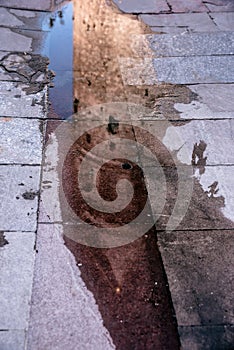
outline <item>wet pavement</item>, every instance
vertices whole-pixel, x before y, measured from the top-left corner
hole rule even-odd
[[[1,295],[0,350],[37,349],[139,349],[230,350],[234,348],[233,281],[233,242],[234,222],[233,173],[234,83],[233,34],[234,4],[232,0],[192,1],[163,0],[157,1],[93,0],[86,3],[75,1],[26,1],[2,0],[0,6],[0,86],[1,94],[0,121],[1,135],[0,162],[1,200],[0,233]]]

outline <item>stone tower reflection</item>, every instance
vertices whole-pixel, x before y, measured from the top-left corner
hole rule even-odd
[[[123,101],[127,101],[126,92],[122,80],[118,61],[118,57],[133,57],[134,55],[131,46],[131,35],[141,34],[147,31],[146,27],[133,16],[124,15],[104,0],[91,0],[87,1],[75,1],[74,6],[74,99],[78,100],[79,107],[85,107],[106,102]]]

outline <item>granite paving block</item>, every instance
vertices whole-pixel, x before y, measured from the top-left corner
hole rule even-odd
[[[207,83],[234,83],[234,56],[219,56],[209,56],[179,57],[157,58],[153,60],[154,62],[155,71],[158,82],[170,83],[175,84],[184,84]]]
[[[29,332],[28,345],[28,350],[54,349],[61,350],[65,349],[70,350],[74,350],[74,344],[79,344],[79,348],[84,349],[115,349],[108,331],[104,326],[102,319],[94,298],[90,291],[86,287],[81,277],[79,268],[76,263],[74,258],[64,244],[63,237],[63,230],[61,225],[49,225],[39,225],[37,245],[38,253],[36,256],[34,284],[33,288],[31,316]],[[50,247],[53,247],[53,254],[51,254]]]
[[[23,330],[9,330],[5,331],[0,331],[0,349],[5,350],[24,350],[25,348],[25,331]]]
[[[233,0],[213,0],[211,1],[205,1],[205,4],[210,11],[213,12],[230,12],[234,11],[234,5]]]
[[[150,137],[139,129],[134,127],[135,136],[138,143],[143,145],[159,157],[161,151],[162,155],[160,162],[165,166],[172,166],[171,161],[164,151],[164,149],[171,153],[171,156],[176,158],[180,163],[190,165],[196,152],[195,146],[202,141],[204,145],[203,153],[199,154],[200,160],[206,156],[203,166],[210,165],[234,165],[233,133],[234,121],[226,119],[228,120],[192,120],[186,123],[177,121],[176,126],[159,120],[151,121],[142,121],[137,123],[138,126],[151,133],[151,137]],[[145,166],[154,165],[153,161],[151,161],[149,156],[142,150],[141,156]],[[163,145],[160,147],[159,142]]]
[[[36,0],[30,0],[32,1],[24,0],[19,0],[21,1],[15,0],[1,0],[1,6],[13,8],[24,9],[30,9],[35,10],[46,11],[50,9],[51,7],[51,0],[42,0],[39,2]]]
[[[173,14],[145,15],[141,15],[140,18],[143,22],[150,26],[155,27],[161,27],[163,31],[164,27],[168,28],[169,26],[171,29],[175,28],[176,33],[179,27],[189,30],[189,32],[214,32],[219,30],[207,13],[187,13],[185,14]]]
[[[28,84],[13,82],[0,82],[0,117],[9,117],[32,118],[45,118],[46,114],[45,109],[46,98],[47,92],[47,86],[43,90],[36,93],[27,94],[31,86]]]
[[[233,324],[234,321],[233,308],[234,301],[233,296],[234,280],[233,269],[234,257],[233,230],[224,231],[190,231],[184,232],[176,231],[169,233],[162,232],[158,234],[158,238],[159,246],[168,280],[173,303],[175,309],[177,320],[179,326],[200,326]]]
[[[43,22],[46,21],[47,17],[50,15],[44,12],[32,11],[22,10],[12,9],[1,7],[0,10],[0,20],[1,26],[12,28],[18,28],[36,30],[41,30]]]
[[[199,84],[197,85],[190,85],[189,88],[198,96],[194,100],[187,104],[181,103],[175,103],[174,108],[180,112],[180,118],[185,119],[221,119],[234,118],[234,101],[232,97],[234,94],[234,84]]]
[[[8,28],[2,28],[4,27],[0,28],[0,44],[1,50],[6,51],[19,51],[24,52],[31,51],[32,39],[32,38],[26,36],[18,33]]]
[[[40,53],[43,47],[45,38],[49,34],[46,32],[39,31],[33,30],[25,30],[12,28],[8,28],[0,27],[0,47],[2,51],[25,52]]]
[[[234,325],[211,325],[209,326],[182,327],[179,327],[179,331],[181,344],[183,350],[221,350],[219,349],[226,350],[231,350],[233,346],[234,342]]]
[[[168,4],[170,5],[172,12],[178,13],[180,12],[184,13],[189,12],[206,12],[208,11],[206,6],[204,5],[202,0],[192,0],[188,1],[186,0],[168,0]]]
[[[214,22],[218,27],[220,30],[225,31],[234,31],[234,12],[218,12],[216,13],[212,13],[211,16]]]
[[[0,321],[0,329],[19,330],[25,330],[28,326],[32,285],[33,280],[34,258],[35,253],[34,248],[35,238],[35,234],[31,232],[1,232],[4,237],[6,244],[0,248],[0,259],[1,273],[0,277],[1,281],[0,298],[1,298],[0,309],[1,318]],[[23,336],[20,333],[20,338]],[[18,337],[14,340],[19,340]],[[17,347],[15,343],[15,350]]]
[[[198,56],[221,55],[229,55],[234,54],[234,33],[224,32],[219,32],[217,33],[197,33],[181,35],[165,35],[161,36],[157,35],[147,35],[147,39],[149,40],[150,46],[154,53],[155,57],[185,56]]]
[[[42,147],[43,143],[41,129],[40,131],[41,122],[37,120],[36,121],[32,120],[17,118],[0,118],[1,147],[0,150],[0,163],[7,164],[41,164],[42,156]]]
[[[40,170],[40,166],[22,166],[18,165],[6,166],[0,165],[0,185],[1,189],[0,198],[1,207],[0,218],[0,230],[7,231],[35,231],[37,224],[38,196],[39,192]]]
[[[234,184],[233,175],[234,167],[216,166],[218,167],[208,167],[201,169],[194,167],[188,167],[179,166],[175,167],[162,167],[163,175],[157,175],[156,168],[146,168],[147,172],[143,169],[147,187],[153,189],[148,193],[152,208],[157,207],[157,203],[162,203],[165,199],[165,206],[161,212],[154,211],[154,216],[157,220],[156,224],[157,230],[170,230],[175,229],[179,230],[230,229],[234,229],[234,218],[233,214],[234,206]],[[205,172],[199,175],[200,170]]]
[[[128,0],[113,0],[113,1],[118,7],[121,11],[129,13],[158,13],[171,11],[168,5],[166,0],[140,0],[136,1]]]

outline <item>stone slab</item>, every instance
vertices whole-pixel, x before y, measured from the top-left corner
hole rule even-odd
[[[20,350],[24,350],[25,348],[25,333],[22,329],[22,331],[14,330],[10,330],[6,331],[1,331],[0,334],[0,348],[3,350],[16,350],[14,349]]]
[[[153,60],[154,62],[155,72],[158,82],[170,83],[175,84],[184,84],[207,83],[234,83],[234,56],[198,56],[196,57],[179,57],[157,58]]]
[[[36,255],[35,272],[32,301],[32,305],[28,344],[28,350],[54,349],[61,350],[65,349],[70,350],[74,350],[74,344],[79,344],[79,348],[86,349],[115,349],[108,331],[104,326],[101,316],[93,296],[86,287],[81,277],[79,268],[76,264],[75,259],[65,246],[62,236],[63,232],[61,225],[40,225],[38,231],[37,248],[38,254]]]
[[[213,325],[209,326],[205,326],[185,327],[179,327],[179,331],[181,344],[183,350],[221,350],[219,349],[226,350],[230,350],[234,343],[234,326],[224,326]]]
[[[171,8],[172,12],[176,13],[180,13],[180,12],[184,13],[189,12],[207,12],[207,7],[204,5],[202,0],[189,0],[191,1],[183,0],[168,0],[168,2]]]
[[[26,330],[28,326],[31,294],[33,277],[34,260],[35,250],[34,252],[35,234],[31,232],[5,232],[4,236],[8,244],[7,244],[0,248],[1,282],[1,286],[0,295],[1,299],[0,310],[1,315],[0,326],[1,329],[17,330]],[[21,333],[20,338],[23,337]],[[17,347],[15,343],[15,350]]]
[[[218,12],[216,13],[212,13],[211,15],[214,22],[218,27],[220,30],[225,31],[234,31],[234,12]]]
[[[30,11],[24,10],[10,9],[2,7],[0,7],[0,20],[1,26],[7,27],[10,28],[19,28],[31,30],[41,30],[43,21],[45,21],[48,16],[50,15],[44,12]]]
[[[47,86],[41,91],[34,94],[27,94],[25,90],[29,89],[30,85],[13,82],[0,82],[0,117],[9,117],[32,118],[45,118],[46,114],[45,111],[45,107],[47,91]]]
[[[234,286],[233,265],[234,249],[233,240],[234,230],[227,231],[195,231],[164,233],[164,232],[158,234],[158,241],[166,273],[168,278],[170,290],[176,314],[177,320],[179,326],[218,325],[233,324],[234,320],[233,309],[233,290]]]
[[[147,35],[152,50],[155,57],[193,56],[199,56],[222,55],[229,55],[234,54],[234,33],[224,32],[220,32],[216,33],[197,33],[181,35],[165,35],[161,36],[157,35]]]
[[[141,15],[140,18],[143,22],[150,26],[155,27],[161,27],[163,31],[164,27],[168,28],[169,26],[172,30],[174,27],[176,32],[179,26],[190,32],[215,32],[219,30],[207,13],[188,13],[184,14],[180,14],[170,14],[148,15]]]
[[[162,154],[161,163],[165,166],[172,166],[171,162],[163,150],[163,147],[159,147],[159,141],[161,142],[174,159],[176,158],[181,165],[184,164],[191,165],[194,150],[194,146],[202,141],[205,143],[204,147],[204,151],[201,157],[208,157],[204,162],[204,166],[230,165],[234,165],[233,133],[234,121],[226,119],[228,120],[192,120],[186,123],[177,121],[175,125],[158,120],[152,121],[143,121],[133,125],[139,125],[140,129],[134,128],[136,139],[139,144],[142,144],[160,157],[160,151]],[[151,161],[149,156],[142,150],[140,156],[144,166],[149,166],[154,165],[153,160]],[[148,137],[142,130],[143,129],[151,133],[152,137]],[[156,151],[158,147],[159,152]]]
[[[118,7],[121,11],[128,13],[158,13],[171,11],[166,1],[164,0],[140,0],[136,1],[128,0],[113,0],[113,1]]]
[[[7,164],[36,164],[40,165],[42,158],[42,147],[43,143],[41,129],[40,131],[41,122],[37,120],[35,121],[26,119],[16,118],[0,118],[0,131],[1,135],[0,158],[0,163]]]
[[[40,31],[32,30],[25,30],[12,28],[8,28],[0,27],[0,47],[2,51],[23,52],[30,52],[39,54],[43,49],[44,41],[49,33]]]
[[[221,119],[234,118],[234,101],[232,97],[234,94],[234,84],[199,84],[197,85],[190,85],[189,88],[197,95],[197,99],[195,99],[190,103],[186,104],[182,103],[176,103],[174,107],[180,112],[180,118],[185,119]]]
[[[51,0],[42,0],[39,2],[36,0],[31,0],[30,2],[27,0],[21,0],[20,2],[17,0],[1,0],[1,6],[10,7],[10,8],[27,9],[38,10],[42,11],[46,11],[50,9],[51,7]]]
[[[148,168],[144,169],[144,175],[147,188],[151,189],[148,193],[152,209],[165,200],[165,207],[159,212],[153,212],[154,216],[157,220],[156,224],[157,230],[175,230],[234,229],[234,218],[233,214],[234,204],[234,186],[233,173],[234,167],[206,167],[203,174],[199,174],[199,169],[180,166],[175,167],[168,167],[162,168],[163,176],[154,168]],[[166,181],[166,189],[164,184]]]
[[[40,166],[2,166],[0,168],[0,179],[1,189],[0,200],[1,204],[0,223],[0,229],[4,231],[35,231],[37,226],[38,195],[39,191],[40,171]]]
[[[234,10],[234,4],[232,0],[213,0],[211,1],[206,1],[205,3],[210,12],[215,12],[233,12]]]

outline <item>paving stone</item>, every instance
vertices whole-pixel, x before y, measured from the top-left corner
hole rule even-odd
[[[136,1],[128,0],[113,0],[114,3],[118,6],[121,11],[129,13],[158,13],[171,11],[166,1],[164,0],[140,0]]]
[[[194,150],[194,146],[202,140],[205,144],[203,157],[207,157],[204,165],[234,165],[233,133],[234,121],[226,119],[228,120],[192,120],[186,123],[182,122],[177,122],[176,125],[170,124],[160,120],[150,121],[143,121],[138,123],[139,127],[151,133],[151,137],[149,137],[139,129],[134,128],[135,136],[138,143],[143,145],[159,156],[162,151],[161,163],[165,166],[172,166],[171,161],[163,150],[160,149],[158,140],[163,144],[165,149],[170,152],[172,157],[176,157],[180,163],[190,165],[192,161],[192,157]],[[144,161],[144,166],[149,166],[154,165],[153,161],[143,152],[141,155],[142,161]],[[158,147],[160,152],[158,152]]]
[[[197,231],[177,232],[167,233],[163,232],[158,234],[158,242],[169,283],[170,290],[176,314],[177,320],[179,326],[202,326],[233,324],[234,318],[232,310],[234,302],[233,297],[234,280],[233,269],[234,258],[233,230],[227,231]]]
[[[197,85],[190,85],[189,87],[194,93],[198,95],[198,100],[195,100],[188,104],[180,103],[176,103],[174,107],[180,112],[180,117],[186,119],[219,119],[234,118],[234,101],[232,97],[234,94],[234,84],[199,84]]]
[[[225,12],[225,11],[229,12],[234,11],[234,4],[232,0],[213,0],[211,1],[205,1],[205,4],[210,11],[213,12]]]
[[[25,119],[4,118],[0,118],[1,147],[0,156],[0,163],[7,164],[41,164],[42,156],[42,147],[43,143],[41,130],[40,129],[41,125],[40,121],[36,121]]]
[[[222,13],[216,12],[218,13],[212,13],[211,16],[214,22],[218,27],[220,30],[225,31],[234,31],[234,12],[227,12]]]
[[[14,330],[10,330],[6,331],[1,331],[0,334],[0,348],[3,350],[16,350],[14,349],[20,350],[24,350],[25,348],[25,333],[22,329],[22,331]]]
[[[164,15],[166,14],[152,15],[141,15],[140,18],[143,22],[150,26],[155,27],[161,27],[162,29],[170,27],[171,29],[175,28],[175,32],[177,32],[179,27],[189,30],[189,32],[213,32],[218,31],[217,27],[208,15],[207,13],[187,13],[185,14],[170,14]]]
[[[35,231],[37,222],[38,199],[40,176],[40,166],[6,166],[0,165],[0,181],[2,190],[0,196],[1,207],[0,220],[0,229],[4,231]]]
[[[0,44],[1,50],[8,51],[20,51],[24,52],[31,51],[32,39],[33,38],[30,38],[15,32],[8,28],[0,28],[0,39],[1,37]]]
[[[189,12],[207,12],[207,7],[203,4],[202,0],[190,0],[189,2],[186,0],[168,0],[168,2],[171,8],[172,12],[180,12],[184,13]]]
[[[158,82],[170,83],[175,84],[184,84],[207,83],[234,83],[234,56],[219,56],[208,56],[186,57],[180,57],[158,58],[154,59],[154,63],[155,71]]]
[[[0,82],[0,93],[1,91],[0,100],[0,117],[10,117],[33,118],[45,118],[46,114],[45,111],[45,107],[47,91],[47,86],[41,91],[34,94],[27,94],[25,90],[29,90],[30,86],[29,84],[23,84],[15,82]]]
[[[31,30],[33,31],[27,30],[0,27],[0,47],[2,51],[25,52],[40,53],[43,47],[43,42],[45,39],[47,34],[46,32]]]
[[[157,35],[146,35],[150,43],[150,46],[154,53],[155,57],[184,56],[198,56],[221,55],[230,55],[234,53],[234,33],[222,32],[216,33],[197,33],[182,35],[165,35],[161,36]]]
[[[38,10],[42,11],[46,11],[50,9],[51,7],[51,0],[42,0],[39,2],[36,0],[31,0],[30,2],[27,0],[21,0],[20,2],[17,0],[1,0],[1,6],[9,7],[13,8],[26,9]]]
[[[93,295],[89,292],[82,279],[74,258],[65,246],[62,236],[63,232],[61,225],[48,225],[39,225],[37,244],[38,255],[36,255],[35,272],[32,300],[31,316],[28,343],[28,349],[36,350],[43,349],[61,349],[74,350],[74,344],[79,344],[79,348],[86,349],[111,349],[115,348],[108,332],[104,325]]]
[[[34,260],[35,250],[34,252],[35,234],[31,232],[5,232],[4,236],[8,243],[0,248],[1,282],[1,288],[0,293],[1,301],[0,310],[1,314],[0,327],[2,329],[17,330],[26,330],[28,326],[31,294],[33,277]],[[11,340],[22,341],[22,334],[18,335],[11,333],[9,341]],[[15,343],[15,350],[17,347]]]
[[[219,349],[226,350],[230,350],[234,342],[234,326],[216,325],[212,326],[206,326],[184,327],[179,327],[179,331],[181,344],[183,350],[221,350]]]
[[[0,18],[1,26],[12,28],[19,28],[33,30],[38,30],[42,29],[42,25],[43,21],[45,21],[48,16],[49,18],[49,14],[45,13],[45,12],[29,11],[13,9],[9,9],[1,7],[0,10]]]

